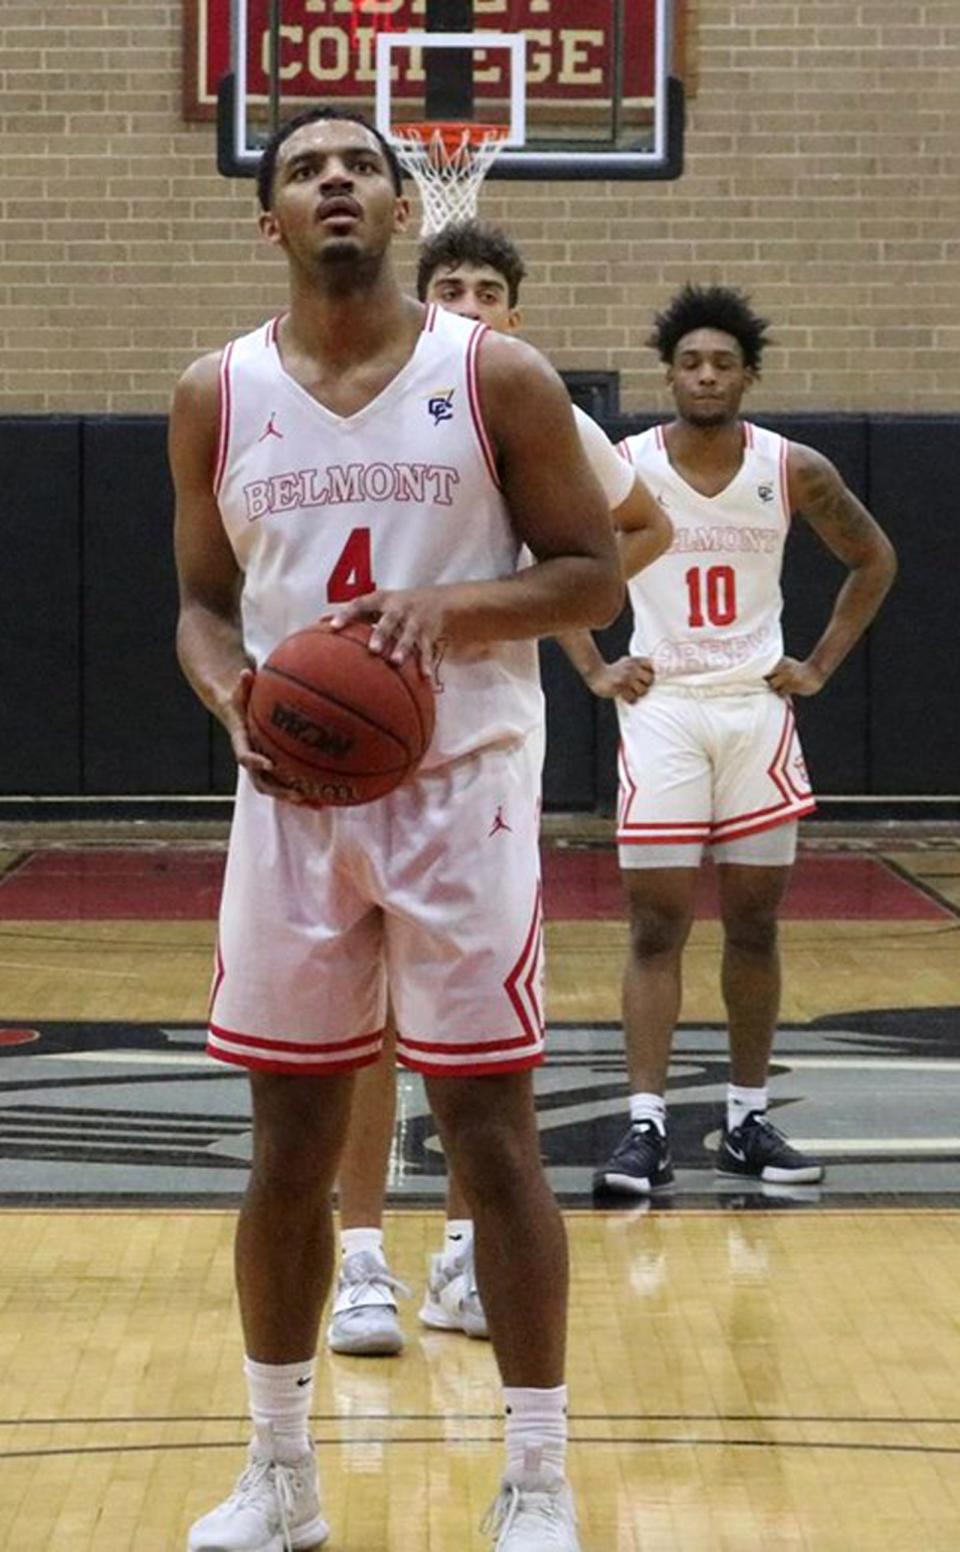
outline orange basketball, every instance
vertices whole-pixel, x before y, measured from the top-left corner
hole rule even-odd
[[[414,654],[400,666],[367,650],[372,626],[355,620],[337,632],[325,621],[290,635],[275,648],[256,674],[246,714],[252,745],[273,761],[278,779],[298,789],[320,806],[352,806],[368,803],[389,793],[416,770],[431,740],[435,719],[435,698]]]

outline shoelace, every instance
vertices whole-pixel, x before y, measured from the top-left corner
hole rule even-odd
[[[555,1494],[548,1492],[522,1492],[516,1484],[505,1483],[499,1495],[485,1515],[480,1527],[481,1534],[498,1536],[494,1552],[502,1546],[519,1513],[528,1510],[537,1516],[543,1529],[556,1529],[562,1525],[559,1502]],[[557,1536],[556,1541],[559,1546],[561,1541]]]
[[[484,1516],[480,1526],[481,1535],[498,1535],[498,1545],[514,1522],[520,1498],[520,1490],[514,1484],[504,1484],[499,1494]]]
[[[410,1297],[411,1290],[408,1286],[390,1272],[388,1268],[371,1255],[361,1254],[347,1258],[340,1274],[340,1282],[348,1288],[348,1301],[352,1304],[360,1303],[363,1288],[370,1285],[381,1286],[392,1292],[397,1292],[406,1297]]]
[[[766,1115],[758,1112],[752,1112],[751,1117],[756,1127],[760,1128],[777,1141],[789,1147],[786,1137]]]
[[[475,1267],[475,1260],[472,1242],[464,1254],[463,1263],[463,1271],[465,1287],[465,1298],[479,1300],[479,1291],[477,1283]]]
[[[265,1458],[257,1458],[252,1461],[242,1474],[231,1497],[240,1507],[258,1506],[267,1494],[275,1500],[279,1513],[284,1552],[292,1552],[290,1521],[295,1505],[295,1495],[292,1469]]]
[[[293,1552],[290,1521],[295,1505],[295,1495],[292,1477],[293,1473],[278,1462],[274,1468],[275,1473],[276,1495],[280,1515],[284,1552]]]
[[[480,1294],[476,1277],[473,1247],[472,1242],[453,1259],[442,1267],[443,1282],[436,1285],[434,1291],[439,1295],[443,1288],[458,1277],[462,1277],[464,1281],[464,1292],[460,1302],[461,1307],[472,1300],[482,1309]]]

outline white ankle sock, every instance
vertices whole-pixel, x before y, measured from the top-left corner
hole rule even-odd
[[[472,1219],[446,1219],[443,1253],[443,1262],[448,1262],[462,1256],[472,1243],[474,1234],[474,1227]]]
[[[663,1136],[666,1131],[666,1105],[664,1097],[655,1093],[638,1092],[630,1095],[629,1103],[631,1122],[648,1120],[654,1122]]]
[[[381,1260],[385,1260],[383,1245],[383,1230],[375,1227],[359,1227],[342,1230],[340,1235],[341,1255],[343,1259],[357,1252],[366,1252],[374,1254]]]
[[[313,1393],[315,1359],[311,1357],[298,1363],[275,1365],[263,1364],[245,1357],[244,1366],[251,1412],[258,1444],[262,1451],[278,1462],[291,1463],[313,1450],[308,1427]]]
[[[729,1084],[727,1091],[727,1129],[732,1130],[740,1126],[746,1119],[749,1114],[756,1112],[765,1113],[768,1106],[768,1087],[750,1088]]]
[[[564,1479],[567,1436],[567,1387],[563,1385],[552,1389],[512,1388],[506,1386],[503,1392],[506,1416],[505,1433],[508,1478],[519,1486],[537,1486],[542,1479],[542,1468],[549,1467],[548,1478],[558,1473],[560,1479]]]

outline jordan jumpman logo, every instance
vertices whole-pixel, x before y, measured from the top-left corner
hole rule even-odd
[[[271,412],[265,427],[257,442],[261,442],[271,435],[279,439],[283,439],[283,433],[277,429],[275,424],[276,412]]]
[[[512,833],[512,827],[504,820],[502,812],[502,805],[498,805],[491,828],[488,834],[488,838],[502,830]]]

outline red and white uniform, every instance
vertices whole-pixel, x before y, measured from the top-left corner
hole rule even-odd
[[[617,702],[622,730],[618,838],[623,866],[643,866],[642,846],[729,842],[796,819],[815,808],[790,705],[771,691],[764,679],[783,655],[781,569],[790,516],[786,465],[788,442],[772,431],[743,422],[744,444],[741,466],[726,488],[713,497],[699,493],[672,467],[661,426],[625,440],[620,449],[660,503],[674,526],[674,539],[668,552],[627,584],[635,621],[630,653],[652,659],[656,677],[652,691],[633,706]]]
[[[585,455],[604,492],[609,508],[613,511],[625,501],[635,482],[634,472],[597,423],[577,405],[573,404],[573,412]]]
[[[285,372],[276,345],[276,320],[226,347],[221,376],[222,434],[216,490],[226,532],[244,576],[242,608],[245,647],[259,663],[280,640],[338,604],[372,590],[501,577],[517,569],[519,547],[497,483],[493,454],[480,418],[476,386],[476,356],[486,328],[431,306],[413,357],[372,403],[347,419],[334,415]],[[521,738],[539,726],[543,713],[535,641],[519,640],[448,652],[444,659],[435,735],[422,768],[431,768],[501,740]]]
[[[307,810],[259,795],[241,771],[223,897],[208,1049],[223,1060],[272,1071],[333,1072],[374,1060],[379,1052],[389,978],[401,1060],[424,1071],[491,1072],[532,1065],[542,1057],[542,946],[537,840],[543,709],[535,641],[448,650],[440,665],[435,736],[418,775],[389,796],[358,809]],[[346,419],[325,408],[284,370],[273,322],[226,347],[221,371],[221,441],[214,484],[225,529],[243,574],[242,611],[245,646],[259,663],[279,641],[337,604],[371,590],[503,577],[519,569],[520,549],[497,479],[494,455],[479,410],[476,362],[486,328],[431,306],[412,358],[372,402]]]

